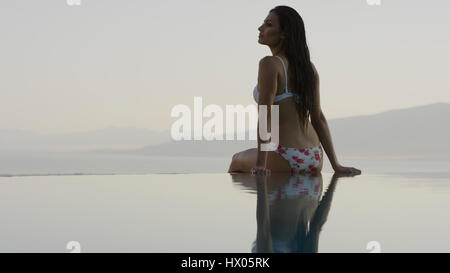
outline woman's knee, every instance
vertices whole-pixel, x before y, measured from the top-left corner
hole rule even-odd
[[[230,164],[228,172],[232,172],[239,171],[239,164],[238,159],[239,161],[239,154],[241,153],[236,153],[232,156],[232,160]]]

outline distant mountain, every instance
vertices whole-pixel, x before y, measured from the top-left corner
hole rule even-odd
[[[354,156],[386,157],[429,158],[450,158],[450,126],[448,126],[450,118],[450,103],[436,103],[423,106],[404,109],[387,111],[379,114],[345,118],[335,119],[330,122],[330,128],[336,148],[337,153]]]
[[[141,147],[146,145],[159,144],[167,141],[170,137],[170,131],[159,132],[151,130],[132,127],[110,127],[97,130],[84,132],[49,134],[42,134],[21,130],[0,130],[0,151],[24,151],[29,152],[36,151],[74,151],[100,149],[131,149]]]
[[[257,144],[256,141],[208,141],[204,140],[202,141],[174,141],[162,144],[149,146],[139,149],[128,151],[123,151],[123,153],[129,154],[142,155],[165,156],[199,156],[206,157],[210,156],[215,157],[224,157],[231,156],[235,153],[246,149],[255,148]]]
[[[450,103],[436,103],[428,105],[388,111],[377,114],[351,117],[328,120],[334,146],[338,157],[371,158],[419,158],[450,159],[450,127],[448,126],[450,118]],[[209,157],[230,157],[236,152],[256,147],[256,141],[171,141],[170,130],[161,132],[131,127],[110,127],[93,131],[72,133],[50,134],[40,134],[18,130],[0,130],[0,153],[5,154],[5,150],[15,154],[20,150],[28,155],[39,152],[60,151],[84,151],[91,154],[118,155],[164,156]]]
[[[335,119],[328,121],[336,154],[342,156],[368,158],[440,158],[450,159],[450,127],[448,126],[450,118],[450,103],[436,103],[429,105],[388,111],[377,114]],[[160,156],[193,156],[230,157],[235,153],[242,150],[256,147],[256,141],[173,141],[122,152],[129,154]]]

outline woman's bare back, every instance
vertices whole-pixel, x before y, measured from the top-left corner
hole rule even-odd
[[[302,123],[296,109],[296,104],[294,98],[290,97],[274,103],[274,105],[279,105],[279,144],[286,147],[297,148],[299,149],[315,147],[320,144],[319,138],[309,119],[306,121],[307,123],[306,129],[302,129]],[[278,89],[276,95],[282,94],[284,92],[285,81],[284,76],[284,72],[281,62],[278,67],[277,85]],[[287,72],[289,65],[286,59],[282,57],[286,67]],[[294,89],[288,82],[288,88],[292,93]]]

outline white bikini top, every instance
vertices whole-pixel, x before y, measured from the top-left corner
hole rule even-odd
[[[287,75],[286,68],[284,62],[281,57],[277,56],[274,56],[278,58],[279,58],[282,63],[284,71],[285,79],[285,92],[279,95],[275,96],[274,101],[274,102],[278,102],[284,99],[289,97],[293,97],[296,103],[300,104],[300,98],[298,94],[289,92],[287,86]],[[259,93],[258,86],[257,84],[253,91],[253,96],[256,103],[258,103],[259,99]]]

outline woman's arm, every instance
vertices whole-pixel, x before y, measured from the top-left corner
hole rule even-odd
[[[313,63],[312,66],[316,76],[316,86],[314,92],[314,101],[313,108],[310,115],[311,117],[311,123],[316,131],[319,137],[321,143],[329,159],[334,170],[339,164],[335,154],[334,147],[332,141],[330,132],[327,121],[321,109],[320,102],[320,80],[319,75]]]
[[[319,114],[319,118],[311,119],[311,122],[319,137],[321,143],[327,155],[334,170],[336,170],[339,165],[340,167],[340,165],[336,157],[332,140],[330,132],[327,121],[322,111]]]
[[[327,121],[321,109],[320,102],[320,82],[319,75],[314,65],[312,64],[316,77],[316,85],[314,93],[314,101],[313,108],[311,112],[311,123],[316,131],[319,137],[321,143],[326,153],[335,172],[344,173],[356,174],[360,174],[362,172],[360,170],[350,167],[343,167],[338,161],[336,157],[330,131],[328,125]]]
[[[258,114],[259,112],[259,105],[267,105],[267,114],[266,118],[267,122],[267,131],[271,133],[271,107],[273,103],[277,87],[277,75],[276,62],[275,57],[271,56],[266,56],[260,60],[259,64],[258,79],[259,98],[258,105]],[[258,151],[256,163],[256,170],[262,170],[266,169],[268,151],[261,151],[261,143],[270,143],[270,140],[261,140],[259,130],[259,120],[258,123],[257,129],[258,141]]]

